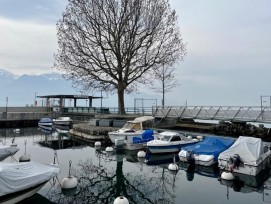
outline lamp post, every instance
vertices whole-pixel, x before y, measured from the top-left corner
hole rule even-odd
[[[8,97],[6,97],[6,119],[8,119],[8,112],[7,114],[8,108]]]
[[[36,101],[37,93],[39,92],[35,92],[34,105],[36,108],[37,104],[37,99]]]

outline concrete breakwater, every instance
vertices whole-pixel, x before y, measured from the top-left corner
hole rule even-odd
[[[164,129],[182,131],[190,131],[201,132],[205,134],[209,134],[208,133],[217,135],[234,137],[236,138],[242,135],[245,136],[249,136],[261,138],[265,141],[271,141],[271,130],[263,125],[257,126],[250,124],[245,123],[241,123],[221,122],[217,124],[196,122],[193,120],[186,121],[172,120],[160,120],[156,119],[153,123],[153,129]],[[69,132],[74,135],[85,139],[102,141],[105,143],[112,143],[108,137],[108,132],[116,130],[123,126],[127,120],[110,119],[93,119],[87,123],[82,123],[74,124],[73,129]],[[128,119],[129,120],[133,119]]]

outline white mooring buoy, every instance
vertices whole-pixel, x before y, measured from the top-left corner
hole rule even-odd
[[[230,180],[228,181],[233,180],[234,180],[234,177],[232,173],[230,172],[225,172],[227,171],[223,172],[221,175],[221,178],[225,180]]]
[[[71,163],[73,162],[69,161],[69,176],[64,178],[61,182],[61,189],[63,194],[67,196],[71,196],[75,194],[77,189],[78,182],[76,177],[72,176],[71,175],[70,170],[71,172]]]
[[[95,147],[101,146],[102,145],[100,141],[98,141],[94,143]]]
[[[26,140],[24,141],[25,147],[25,151],[24,155],[23,155],[19,158],[19,162],[29,162],[31,157],[30,156],[29,154],[26,154],[26,145],[27,141]]]
[[[169,164],[168,169],[172,171],[178,171],[179,169],[178,165],[176,164],[175,155],[173,155],[173,163]]]
[[[129,204],[129,202],[127,198],[123,196],[120,196],[116,198],[113,204]]]
[[[104,151],[108,152],[112,152],[113,151],[113,147],[106,147],[106,150]]]
[[[141,158],[145,158],[146,154],[144,151],[140,151],[137,153],[137,157]]]

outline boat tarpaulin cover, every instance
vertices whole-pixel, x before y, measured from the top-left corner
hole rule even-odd
[[[12,146],[0,146],[0,161],[4,159],[8,156],[10,156],[17,152],[19,149],[19,148]]]
[[[220,153],[227,149],[232,145],[233,145],[234,141],[233,139],[227,138],[212,137],[206,136],[203,140],[195,144],[187,146],[182,148],[182,150],[188,151],[192,151],[194,154],[205,155],[213,155],[216,161]]]
[[[31,162],[13,163],[1,162],[0,165],[0,196],[2,196],[8,194],[13,193],[33,187],[44,182],[48,181],[59,174],[59,168],[55,166],[39,163],[35,162]]]
[[[263,147],[262,141],[260,138],[256,138],[243,136],[240,136],[231,147],[227,150],[226,150],[219,155],[219,159],[226,160],[227,160],[235,154],[238,154],[240,157],[241,161],[248,164],[255,165],[257,164],[257,160],[260,156],[262,153],[262,145]]]

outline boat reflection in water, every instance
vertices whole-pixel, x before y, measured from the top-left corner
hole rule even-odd
[[[175,162],[178,165],[179,169],[183,170],[186,172],[186,176],[188,181],[192,181],[194,179],[194,175],[195,173],[202,176],[217,178],[219,175],[219,169],[217,164],[216,164],[209,166],[204,166],[200,165],[190,164],[189,163],[180,161],[178,154],[162,154],[158,155],[154,154],[147,154],[146,157],[146,164],[149,165],[158,165],[164,168],[168,168],[168,165]]]
[[[126,155],[121,153],[112,152],[109,154],[103,150],[96,150],[96,159],[99,159],[99,163],[95,165],[91,159],[79,162],[76,169],[72,169],[72,173],[78,180],[77,190],[73,194],[67,195],[61,193],[61,188],[56,188],[48,193],[48,197],[52,202],[61,203],[113,203],[118,196],[124,196],[128,199],[130,203],[163,203],[174,204],[174,190],[173,192],[174,183],[172,175],[167,169],[154,167],[151,173],[151,177],[142,171],[135,171],[135,169],[140,168],[140,163],[134,163],[124,162]],[[132,170],[126,173],[122,170],[130,167],[134,165]],[[108,163],[113,167],[108,169]]]
[[[256,192],[264,195],[264,191],[268,191],[269,188],[269,193],[265,193],[266,200],[267,199],[271,201],[271,196],[270,192],[271,186],[270,174],[270,170],[271,169],[267,168],[258,173],[256,176],[248,175],[243,174],[234,172],[232,173],[234,178],[233,180],[225,180],[219,177],[219,181],[221,185],[225,185],[227,188],[227,196],[228,200],[230,197],[229,193],[229,189],[233,189],[233,191],[243,193],[249,193]]]
[[[40,129],[42,138],[41,139],[38,143],[40,145],[44,147],[48,147],[55,150],[62,149],[72,148],[79,147],[84,147],[87,145],[84,143],[81,142],[83,141],[79,141],[74,138],[70,136],[68,132],[67,133],[61,132],[61,133],[55,130],[56,131],[45,132],[44,130]]]

